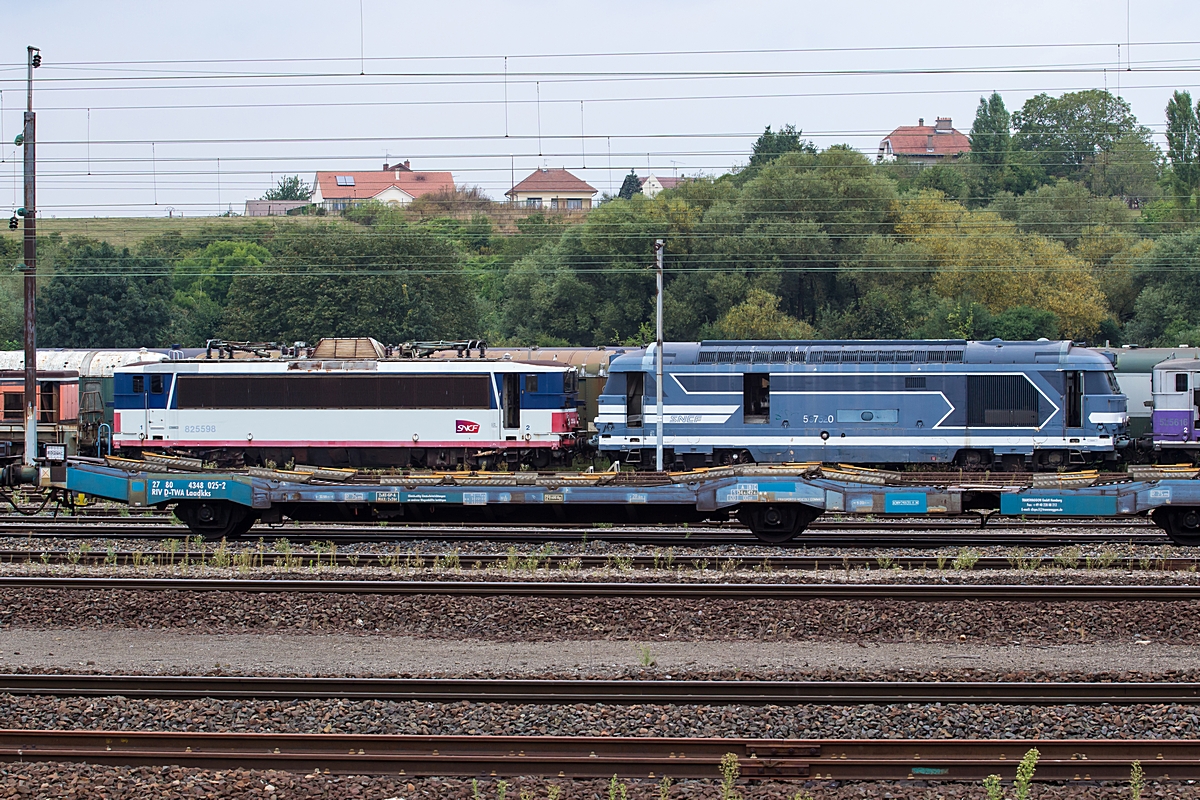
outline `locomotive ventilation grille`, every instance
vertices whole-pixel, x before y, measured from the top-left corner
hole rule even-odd
[[[794,350],[758,350],[702,349],[698,356],[698,363],[791,363],[804,364],[871,363],[962,363],[965,355],[963,349],[887,349],[865,350],[834,349]]]

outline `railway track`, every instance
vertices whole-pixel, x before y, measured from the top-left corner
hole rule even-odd
[[[819,556],[781,555],[695,559],[672,551],[649,555],[578,555],[535,552],[525,553],[472,553],[446,552],[363,553],[323,551],[283,552],[264,551],[262,561],[263,566],[302,568],[365,568],[370,567],[418,569],[428,567],[445,570],[499,567],[511,570],[583,568],[648,569],[796,570],[819,571],[954,569],[991,570],[1019,569],[1031,571],[1043,566],[1103,568],[1130,571],[1189,571],[1200,568],[1200,552],[1195,558],[1165,557],[1059,558],[1019,554],[1008,557],[982,556],[957,563],[954,554],[931,556]],[[223,556],[210,550],[72,551],[10,550],[0,550],[0,563],[85,566],[179,566],[186,559],[189,566],[229,567],[232,563],[227,550]]]
[[[992,523],[985,527],[967,522],[917,521],[832,522],[804,533],[791,542],[770,547],[783,550],[822,546],[844,547],[1047,546],[1125,543],[1163,545],[1171,543],[1163,531],[1148,522],[1052,520],[1048,521]],[[244,539],[269,541],[357,543],[393,543],[411,541],[439,541],[543,544],[602,540],[608,543],[690,548],[726,545],[765,546],[743,527],[661,528],[540,527],[536,528],[492,527],[384,527],[377,525],[311,526],[254,527]],[[158,541],[190,537],[188,528],[148,518],[144,521],[93,521],[82,523],[68,517],[66,522],[0,522],[0,537],[35,539],[118,539]]]
[[[1157,602],[1200,600],[1200,585],[1057,585],[948,584],[738,583],[681,583],[506,581],[357,581],[312,579],[300,580],[68,577],[0,577],[0,589],[42,589],[84,591],[213,592],[399,595],[551,597],[657,597],[750,600],[760,599],[797,600],[808,599],[938,601],[980,600],[1038,602],[1088,601]]]
[[[335,678],[234,676],[171,676],[32,674],[0,674],[0,693],[68,697],[120,697],[148,699],[343,700],[510,703],[554,705],[584,703],[610,704],[789,705],[812,704],[835,705],[934,703],[982,703],[1012,705],[1194,704],[1200,701],[1200,683],[1134,682],[960,682],[628,680]]]
[[[1148,780],[1185,781],[1200,779],[1200,740],[887,740],[780,740],[620,737],[350,735],[346,734],[172,733],[112,731],[0,730],[0,760],[27,762],[79,762],[136,767],[177,766],[226,770],[235,768],[284,770],[298,773],[381,774],[404,775],[587,778],[720,778],[720,762],[728,753],[736,756],[742,778],[761,779],[979,781],[993,772],[1010,781],[1023,754],[1035,746],[1040,752],[1035,780],[1059,782],[1128,780],[1131,761],[1140,760]]]

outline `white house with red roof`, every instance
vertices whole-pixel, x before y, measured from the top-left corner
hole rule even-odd
[[[440,192],[452,192],[456,189],[451,172],[419,172],[411,170],[410,161],[399,164],[390,165],[385,163],[381,171],[360,172],[344,171],[323,171],[316,174],[311,202],[329,211],[342,211],[353,205],[373,200],[387,205],[398,206],[406,205],[422,195]]]
[[[513,187],[505,194],[512,202],[532,208],[548,208],[554,210],[571,210],[592,208],[592,198],[598,190],[564,169],[538,169]]]
[[[970,152],[970,143],[967,136],[953,128],[951,118],[938,117],[934,126],[925,126],[923,117],[917,126],[900,126],[880,142],[876,161],[891,161],[899,159],[922,164],[933,164],[956,160],[961,156]]]
[[[659,177],[652,173],[650,175],[639,179],[641,193],[649,198],[653,198],[660,192],[666,189],[674,189],[687,178],[675,177]]]

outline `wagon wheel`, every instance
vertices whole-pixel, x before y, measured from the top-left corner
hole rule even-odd
[[[1182,546],[1200,546],[1200,509],[1184,507],[1158,508],[1151,515],[1154,522],[1165,530],[1174,544]]]
[[[757,538],[765,543],[778,544],[789,542],[805,530],[807,526],[819,515],[820,511],[807,506],[796,504],[763,505],[753,504],[742,507],[738,512],[738,519],[750,528]]]
[[[251,509],[229,501],[188,501],[177,503],[173,514],[184,523],[192,533],[202,536],[207,541],[217,541],[221,539],[236,540],[249,531],[257,519],[257,514]]]

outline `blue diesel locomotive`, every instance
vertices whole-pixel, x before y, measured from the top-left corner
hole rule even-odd
[[[1103,354],[1065,342],[1037,341],[896,340],[892,341],[709,341],[663,345],[664,466],[677,469],[739,463],[815,462],[890,465],[951,463],[969,469],[1050,469],[1118,459],[1118,450],[1128,444],[1126,399],[1118,387],[1111,360]],[[655,345],[613,358],[596,421],[599,449],[612,458],[652,469],[656,440]]]

